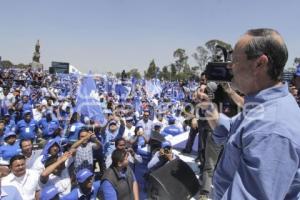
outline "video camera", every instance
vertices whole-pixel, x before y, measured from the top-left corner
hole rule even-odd
[[[227,65],[230,64],[231,60],[230,56],[232,52],[227,50],[225,47],[218,45],[216,45],[216,49],[221,49],[224,57],[223,61],[215,60],[214,60],[206,65],[205,74],[208,81],[223,82],[231,82],[231,81],[233,77],[231,69],[228,68]]]

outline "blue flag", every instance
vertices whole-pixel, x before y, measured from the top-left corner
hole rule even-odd
[[[115,90],[116,94],[120,96],[120,100],[124,100],[129,96],[130,92],[130,88],[125,86],[121,84],[117,84],[115,88]]]
[[[76,108],[75,110],[82,115],[87,116],[91,119],[92,119],[98,122],[103,123],[105,122],[105,118],[103,113],[99,99],[97,99],[98,94],[95,82],[92,77],[93,76],[87,76],[83,78],[83,79],[79,89],[77,93],[77,99]]]

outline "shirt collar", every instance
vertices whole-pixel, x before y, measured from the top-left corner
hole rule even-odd
[[[19,182],[22,182],[22,185],[24,183],[29,175],[28,171],[26,168],[26,172],[23,176],[19,177],[16,177],[11,171],[12,176],[12,180],[15,180]]]
[[[279,98],[285,96],[289,94],[288,88],[288,84],[286,83],[283,84],[279,86],[275,86],[262,90],[257,93],[253,95],[249,95],[245,96],[245,104],[250,103],[263,103],[267,101]]]

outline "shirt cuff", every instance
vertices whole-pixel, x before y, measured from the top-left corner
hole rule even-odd
[[[214,129],[213,133],[213,137],[214,141],[218,144],[222,144],[226,142],[228,136],[230,131],[231,121],[231,119],[225,115],[221,113],[220,113],[217,127]]]

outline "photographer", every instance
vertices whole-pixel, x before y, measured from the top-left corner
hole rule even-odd
[[[128,143],[124,138],[118,138],[115,143],[116,147],[116,149],[120,149],[120,150],[124,149],[128,152],[129,152],[128,156],[128,160],[131,164],[135,164],[136,162],[138,163],[142,163],[143,161],[142,157],[133,150]]]
[[[165,141],[163,142],[162,142],[160,151],[158,151],[154,154],[152,158],[148,164],[148,166],[147,166],[150,172],[154,171],[159,168],[161,167],[170,161],[174,160],[175,159],[179,159],[177,155],[175,155],[172,151],[172,146],[170,142],[169,141]]]
[[[283,39],[276,30],[268,29],[254,29],[246,32],[235,45],[232,62],[228,67],[232,70],[233,76],[232,85],[245,95],[245,100],[243,108],[243,112],[232,118],[229,118],[224,115],[219,113],[206,94],[203,93],[198,96],[206,101],[200,105],[202,109],[206,109],[206,115],[209,121],[210,126],[214,129],[213,136],[214,141],[221,144],[225,144],[224,152],[215,171],[213,180],[214,190],[214,199],[297,199],[299,194],[300,168],[299,169],[300,145],[299,124],[300,112],[297,104],[293,96],[289,93],[287,84],[281,82],[282,73],[288,56],[288,52]]]

